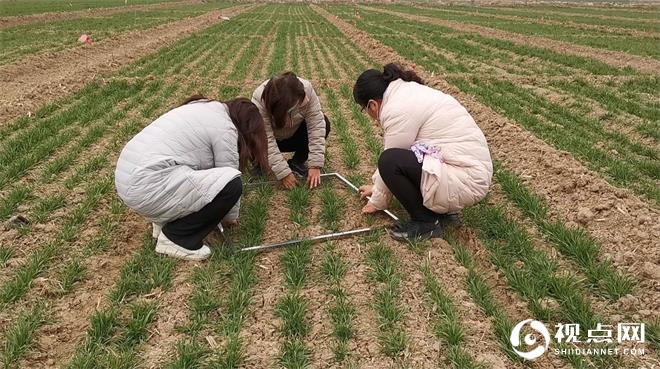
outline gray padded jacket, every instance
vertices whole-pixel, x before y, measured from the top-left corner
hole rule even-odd
[[[225,104],[215,101],[202,100],[190,103],[172,110],[159,117],[129,141],[120,154],[115,171],[115,184],[119,196],[125,203],[129,207],[153,222],[161,224],[177,219],[199,210],[212,201],[228,182],[239,176],[238,133],[230,118]],[[224,219],[237,219],[240,204],[238,202]]]

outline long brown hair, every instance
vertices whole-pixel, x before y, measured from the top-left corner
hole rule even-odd
[[[281,128],[285,127],[288,111],[297,104],[303,101],[305,97],[305,92],[303,84],[293,72],[286,72],[272,77],[267,83],[263,91],[261,98],[264,103],[266,109],[270,115],[271,121],[275,128]]]
[[[263,119],[257,107],[249,99],[240,97],[227,101],[223,102],[227,107],[228,113],[238,132],[239,169],[244,170],[251,162],[264,170],[270,168],[268,161],[268,143]],[[201,95],[194,95],[184,100],[181,105],[199,101],[212,101]]]

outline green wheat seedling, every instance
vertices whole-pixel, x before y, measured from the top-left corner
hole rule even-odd
[[[113,303],[118,304],[123,302],[133,297],[148,293],[158,287],[169,289],[173,275],[173,270],[176,264],[175,259],[160,257],[154,250],[154,242],[149,235],[145,235],[143,246],[139,253],[123,267],[119,279],[114,288],[109,294],[109,298]]]
[[[36,207],[33,212],[32,220],[37,223],[42,223],[46,221],[49,215],[55,211],[64,207],[65,205],[65,198],[63,194],[55,194],[53,195],[42,199],[38,203]]]
[[[138,92],[139,84],[130,84],[120,81],[112,81],[102,88],[104,94],[100,96],[99,101],[90,101],[88,97],[83,97],[79,104],[56,117],[21,133],[5,144],[0,152],[0,164],[5,170],[0,172],[0,188],[4,188],[7,183],[20,177],[25,174],[27,170],[52,154],[58,148],[70,141],[77,129],[75,122],[90,122],[101,118],[112,111],[112,107]]]
[[[0,267],[2,267],[7,266],[7,265],[12,258],[13,258],[15,253],[13,249],[8,247],[2,246],[0,246]]]
[[[309,365],[311,351],[307,349],[302,341],[309,334],[310,326],[306,318],[307,308],[307,300],[299,293],[307,279],[308,268],[311,260],[310,244],[304,243],[287,249],[281,259],[285,279],[289,292],[277,304],[274,314],[282,320],[281,331],[284,341],[279,359],[281,365],[287,368],[303,368]]]
[[[170,10],[130,11],[104,16],[89,18],[84,17],[37,24],[21,25],[0,30],[0,34],[3,39],[1,64],[7,64],[33,54],[45,52],[54,52],[71,48],[79,47],[74,37],[70,37],[71,29],[84,29],[93,34],[95,42],[101,41],[109,36],[131,31],[148,29],[168,22],[172,22],[186,17],[201,14],[203,10],[196,10],[194,6],[187,9]]]
[[[308,210],[311,192],[308,186],[302,185],[296,187],[289,191],[287,195],[288,197],[287,201],[290,212],[289,219],[300,226],[306,226],[308,223]]]
[[[521,107],[528,106],[543,106],[540,98],[533,96],[536,102],[520,101],[516,98],[509,95],[502,96],[500,92],[495,92],[493,88],[478,85],[486,83],[482,81],[474,85],[466,80],[453,78],[449,81],[458,86],[463,90],[477,95],[484,103],[499,111],[520,123],[527,129],[560,149],[572,152],[579,159],[584,161],[586,165],[595,170],[604,174],[606,179],[614,185],[628,187],[637,193],[645,195],[655,201],[660,201],[660,191],[657,187],[650,184],[651,178],[658,177],[657,168],[645,168],[644,160],[627,158],[627,160],[615,159],[609,154],[595,147],[592,140],[600,140],[592,134],[585,133],[578,123],[565,124],[567,131],[559,130],[553,125],[546,124],[535,114],[526,111]],[[580,120],[566,112],[566,116],[559,118],[562,122]],[[517,90],[517,87],[507,85],[505,88],[509,91]],[[620,150],[625,151],[617,143],[611,143]],[[568,131],[581,131],[572,133],[568,133]],[[500,87],[503,83],[497,83]]]
[[[23,355],[29,348],[33,340],[37,330],[46,322],[46,317],[45,312],[47,308],[45,304],[36,304],[31,308],[21,313],[16,320],[9,324],[4,333],[4,340],[0,354],[0,360],[3,368],[16,368],[18,362]]]
[[[120,339],[120,346],[130,350],[142,342],[148,337],[149,331],[148,332],[149,327],[155,320],[159,307],[156,302],[149,302],[139,301],[131,305],[131,316]]]
[[[390,357],[397,357],[401,355],[407,346],[408,338],[402,325],[402,321],[406,313],[400,302],[400,292],[401,276],[397,270],[398,266],[394,258],[392,250],[381,242],[379,232],[371,236],[367,236],[365,240],[369,245],[366,261],[370,268],[369,277],[378,287],[374,297],[373,306],[378,316],[380,332],[378,339],[383,353]]]
[[[184,341],[179,341],[176,346],[176,352],[174,360],[165,365],[165,368],[169,369],[196,368],[201,368],[204,361],[209,353],[207,347],[203,346],[198,342],[191,340]]]
[[[334,232],[339,230],[340,222],[340,217],[346,206],[345,200],[332,189],[331,185],[324,184],[319,196],[321,200],[322,209],[319,215],[319,219],[326,229]]]
[[[15,188],[6,195],[0,204],[0,221],[8,218],[15,213],[21,203],[28,199],[32,192],[32,188],[25,186]]]
[[[64,268],[60,270],[57,276],[58,284],[55,292],[59,295],[63,295],[69,293],[73,288],[76,283],[81,281],[85,278],[86,270],[87,272],[85,265],[79,259],[75,259],[70,262],[66,264]]]
[[[337,132],[342,150],[342,158],[345,165],[349,170],[356,168],[360,161],[357,144],[351,135],[348,128],[348,124],[345,118],[339,108],[338,102],[334,92],[330,89],[325,89],[324,93],[326,97],[326,103],[330,110],[333,114],[335,131]]]
[[[651,37],[623,35],[616,37],[602,37],[602,32],[598,30],[589,30],[564,24],[560,27],[554,25],[537,23],[533,21],[511,20],[495,20],[488,14],[473,13],[469,14],[456,14],[437,9],[421,8],[406,6],[397,7],[397,11],[438,18],[459,21],[463,23],[470,23],[520,34],[532,34],[549,38],[597,48],[613,50],[645,56],[658,57],[660,52],[651,48],[652,42]]]
[[[332,304],[327,308],[333,328],[334,341],[333,350],[335,362],[343,362],[348,355],[348,343],[356,334],[356,330],[352,324],[357,314],[357,310],[350,300],[345,289],[341,286],[341,282],[348,270],[348,264],[337,251],[335,244],[329,243],[325,246],[326,251],[321,266],[322,273],[328,282],[328,292],[333,298]]]
[[[272,56],[269,64],[267,70],[267,75],[274,75],[281,72],[285,69],[285,57],[287,50],[286,36],[289,31],[291,23],[289,22],[283,22],[279,24],[277,29],[276,34],[274,45],[275,50]]]
[[[315,54],[320,54],[321,58],[327,62],[327,65],[332,79],[339,79],[340,76],[334,63],[330,63],[331,56],[327,51],[325,46],[316,38],[312,38],[312,43],[313,47],[319,52]]]
[[[547,205],[544,200],[527,189],[514,173],[497,164],[495,175],[508,199],[518,206],[524,215],[531,219],[543,233],[546,239],[564,255],[571,259],[587,277],[589,284],[610,300],[615,301],[631,292],[634,285],[632,278],[619,274],[609,260],[601,261],[598,256],[602,254],[600,245],[582,229],[569,228],[562,220],[558,219],[553,221],[548,220]]]
[[[646,323],[646,333],[649,344],[657,351],[660,347],[660,318],[656,318],[650,322]]]

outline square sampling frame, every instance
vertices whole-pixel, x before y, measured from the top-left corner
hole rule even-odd
[[[258,252],[271,250],[277,248],[295,245],[304,242],[310,242],[314,243],[324,241],[347,238],[368,233],[379,228],[380,227],[369,227],[367,228],[360,228],[346,231],[329,233],[301,239],[294,239],[277,243],[265,244],[242,248],[239,251],[256,251]],[[359,188],[339,173],[333,172],[321,174],[322,177],[333,177],[337,179],[342,183],[354,191],[359,193]],[[388,210],[382,211],[390,218],[395,221],[399,220],[398,217]],[[249,186],[255,186],[264,184],[275,183],[275,180],[266,182],[250,183]]]

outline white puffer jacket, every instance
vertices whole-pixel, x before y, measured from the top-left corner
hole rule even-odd
[[[125,203],[129,207],[153,222],[161,224],[180,218],[197,211],[212,201],[228,182],[239,176],[238,133],[223,103],[205,100],[190,103],[172,110],[159,117],[129,141],[120,154],[115,171],[115,184],[119,196]],[[225,218],[226,220],[238,218],[239,202]]]
[[[440,150],[442,161],[428,155],[423,159],[421,189],[424,206],[438,213],[450,213],[458,211],[483,199],[489,190],[493,171],[491,157],[485,137],[467,110],[453,97],[430,87],[398,79],[390,83],[384,94],[379,116],[384,132],[384,149],[396,148],[409,149],[417,140]],[[391,196],[390,192],[377,171],[372,176],[374,183],[373,193],[370,202],[380,210],[387,208]]]

